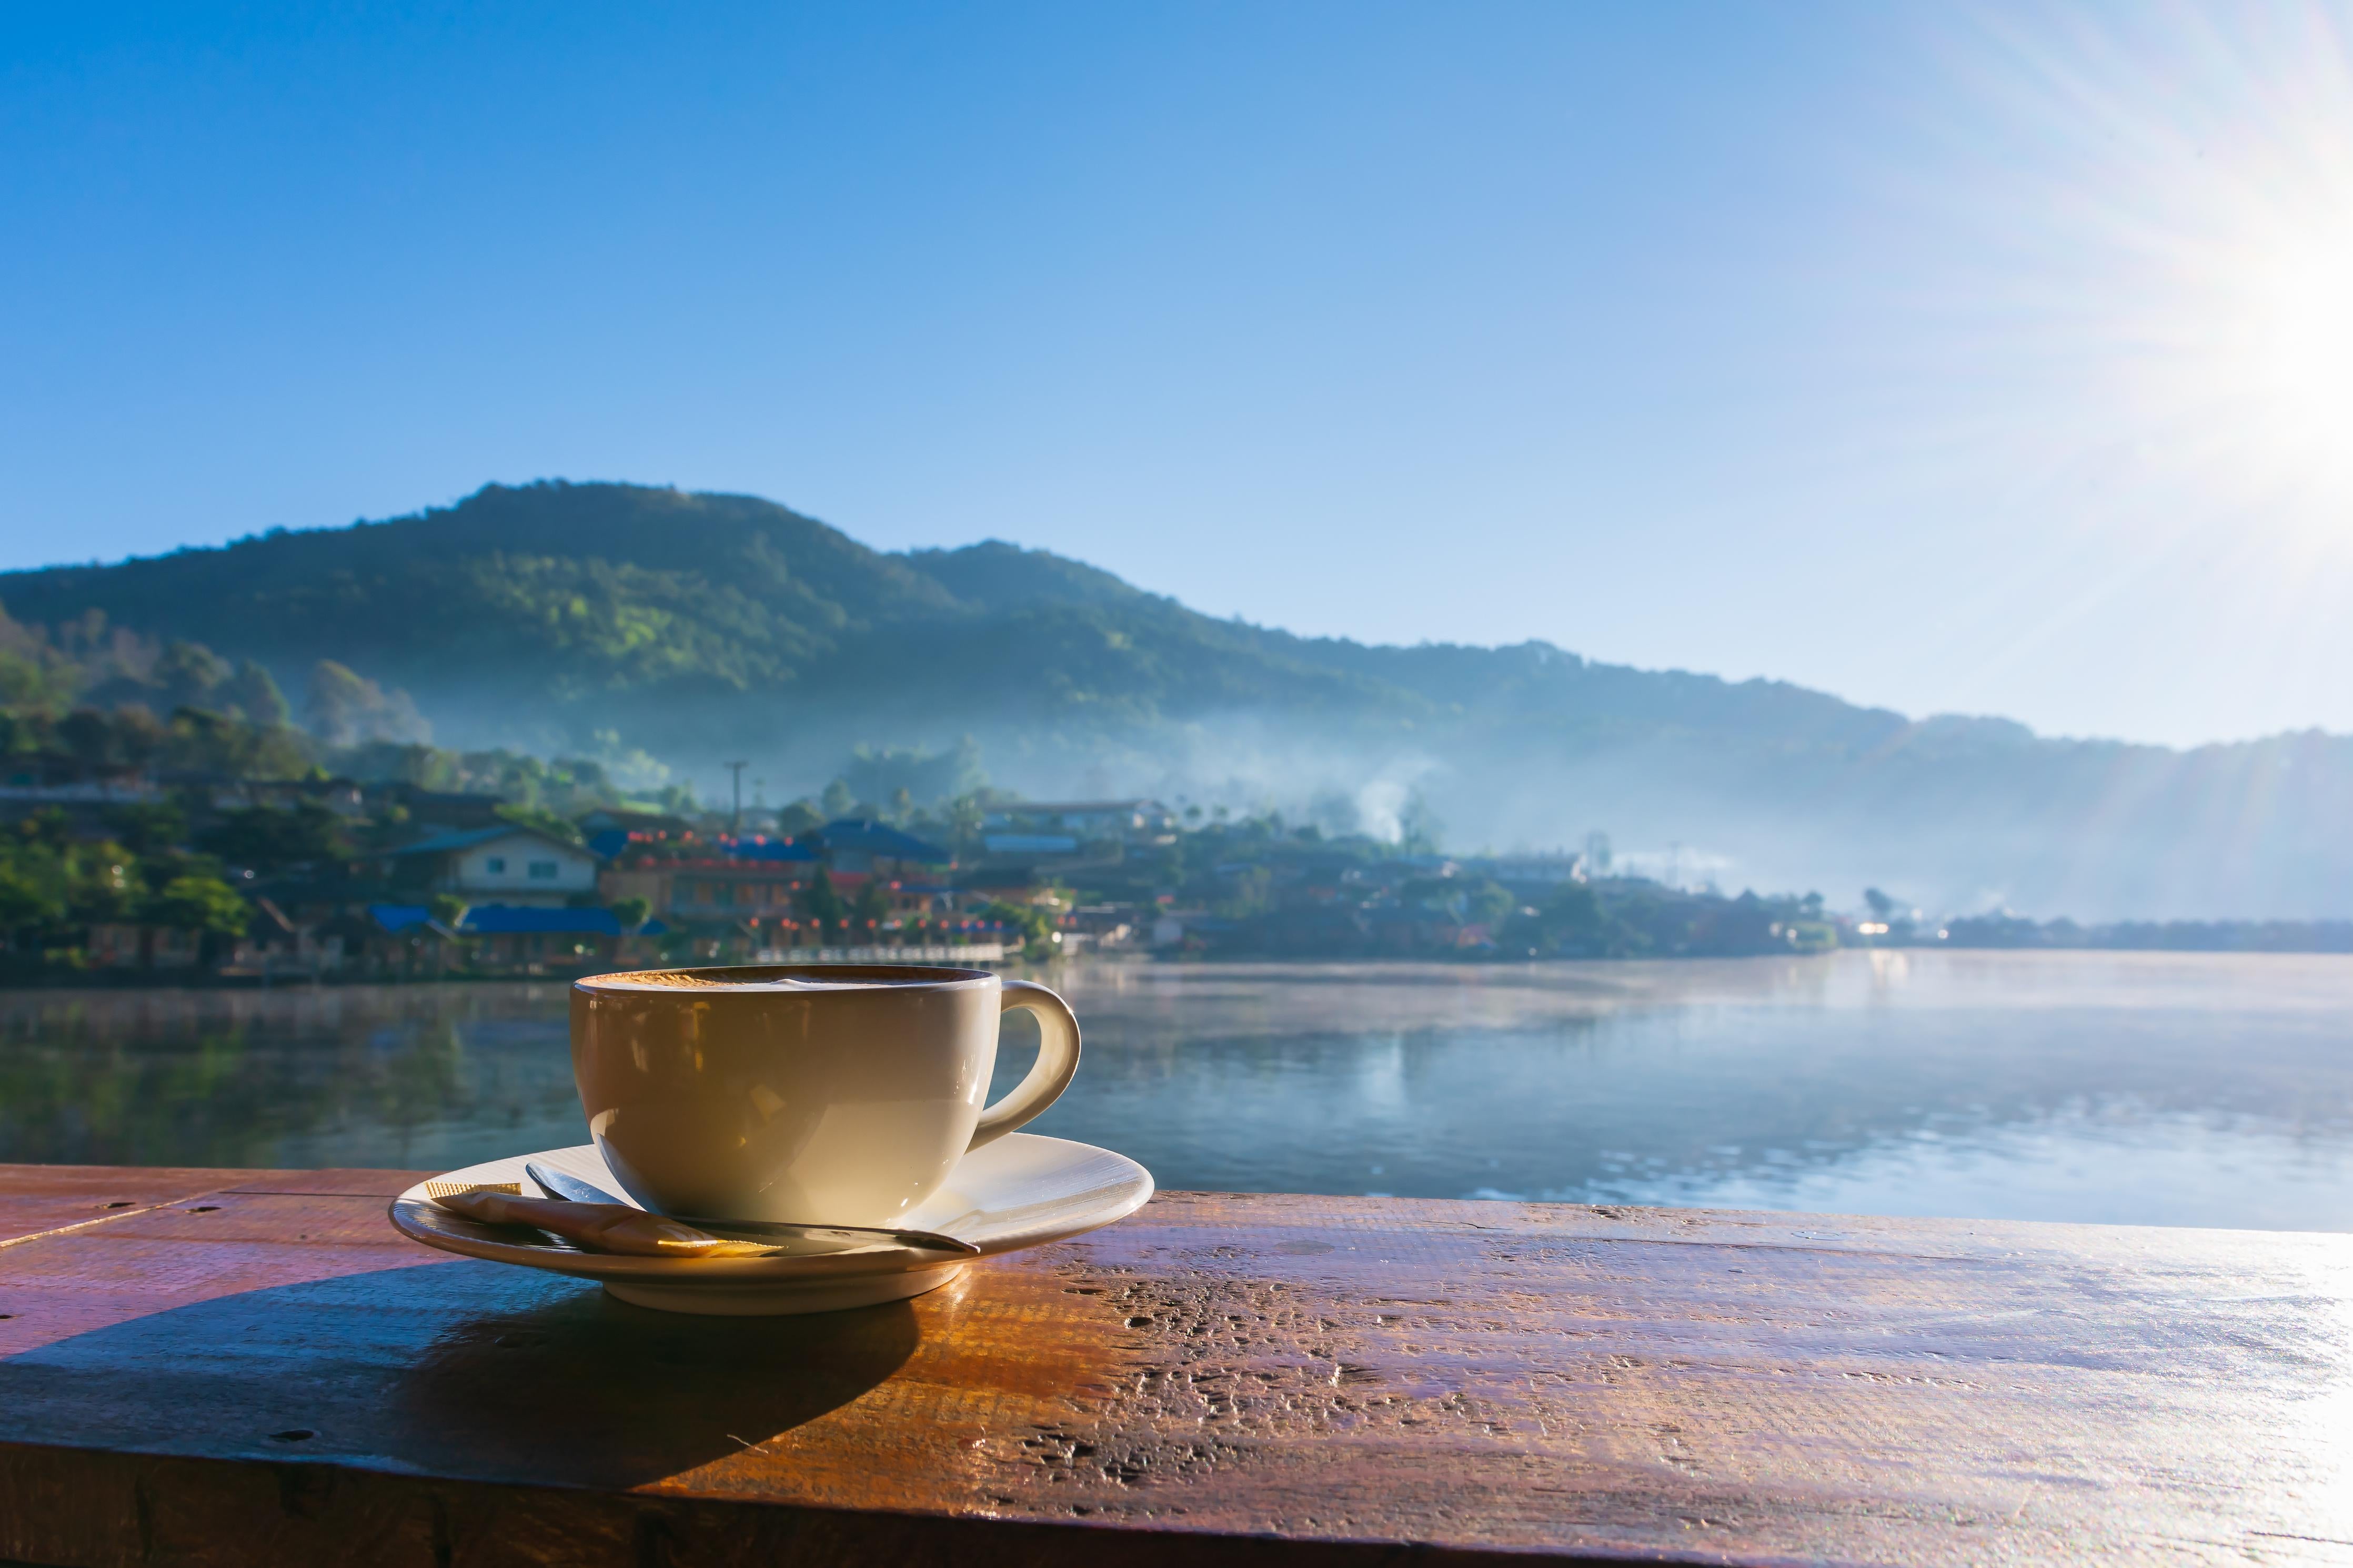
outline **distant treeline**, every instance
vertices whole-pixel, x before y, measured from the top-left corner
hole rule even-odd
[[[1953,920],[1944,924],[1942,939],[1927,938],[1937,945],[1973,948],[2108,949],[2124,951],[2321,952],[2353,952],[2353,921],[2183,921],[2161,922],[2133,921],[2084,925],[2064,918],[2043,922],[2015,916],[1986,916]]]

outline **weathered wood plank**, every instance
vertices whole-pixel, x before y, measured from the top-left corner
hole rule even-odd
[[[397,1238],[380,1216],[399,1173],[341,1173],[298,1194],[278,1174],[216,1183],[212,1196],[1,1249],[0,1348],[0,1554],[48,1563],[1029,1562],[1379,1562],[1410,1542],[1438,1562],[1485,1555],[1754,1562],[2353,1561],[2353,1237],[1180,1194],[1095,1237],[976,1267],[959,1284],[909,1303],[818,1318],[740,1321],[675,1318],[615,1304],[583,1283],[431,1255]]]
[[[417,1173],[367,1169],[333,1168],[330,1169],[241,1173],[237,1182],[226,1185],[224,1191],[340,1196],[373,1196],[387,1202],[421,1178]]]
[[[115,1218],[124,1212],[187,1199],[239,1181],[269,1178],[269,1172],[88,1166],[38,1166],[0,1165],[0,1246],[58,1229]]]

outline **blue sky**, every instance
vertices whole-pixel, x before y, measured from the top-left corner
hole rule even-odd
[[[2344,7],[1395,5],[666,6],[12,8],[0,28],[0,457],[8,478],[0,566],[113,557],[446,503],[491,479],[619,479],[767,494],[886,548],[1002,537],[1083,557],[1218,615],[1377,640],[1549,641],[1606,660],[1788,679],[1909,711],[2004,712],[2051,731],[2191,742],[2353,721],[2353,18]]]

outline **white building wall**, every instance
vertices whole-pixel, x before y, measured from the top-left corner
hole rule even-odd
[[[596,890],[598,861],[587,853],[522,833],[467,848],[458,857],[454,884],[449,889],[478,902],[559,903],[571,895]]]

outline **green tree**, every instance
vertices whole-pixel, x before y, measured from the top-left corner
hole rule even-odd
[[[22,929],[57,918],[63,911],[28,873],[14,864],[0,861],[0,947],[5,947]]]
[[[856,797],[845,779],[837,777],[827,785],[819,799],[819,805],[828,820],[835,820],[849,816],[856,805]]]
[[[282,727],[290,721],[290,707],[268,669],[249,658],[239,663],[235,674],[220,685],[217,694],[250,724],[265,728]]]
[[[105,815],[109,828],[133,855],[147,855],[168,850],[185,843],[188,832],[188,814],[176,803],[123,805],[111,808]]]
[[[452,931],[459,930],[470,907],[466,900],[457,895],[446,892],[434,894],[427,901],[427,906],[429,917],[434,922]]]
[[[16,825],[16,836],[22,844],[43,846],[60,851],[74,842],[71,820],[61,807],[49,806],[27,815]]]
[[[313,667],[304,713],[306,727],[321,740],[335,746],[369,741],[420,743],[430,740],[430,729],[406,691],[384,689],[334,660],[321,660]]]
[[[84,707],[72,710],[55,725],[54,732],[65,754],[82,767],[93,769],[120,764],[131,760],[123,755],[117,741],[116,727],[107,715],[95,709]]]
[[[169,642],[154,663],[151,679],[159,689],[160,706],[165,711],[180,709],[216,710],[224,704],[217,689],[232,676],[230,666],[201,644],[180,641]]]
[[[987,805],[977,792],[960,795],[950,802],[945,816],[945,821],[953,843],[959,847],[967,847],[977,843],[983,835]]]
[[[216,877],[184,875],[174,878],[147,900],[142,913],[149,923],[212,934],[236,936],[246,931],[249,908],[232,888]]]
[[[818,925],[820,940],[828,928],[839,930],[848,917],[848,908],[826,868],[819,867],[802,900],[804,912]]]
[[[128,920],[138,910],[146,894],[184,870],[203,876],[208,870],[202,862],[168,852],[154,853],[142,859],[132,856],[118,844],[105,843],[95,845],[78,844],[58,858],[49,880],[51,887],[63,889],[66,920],[81,924]]]
[[[0,647],[0,705],[15,708],[36,709],[61,709],[70,698],[76,683],[71,665],[48,663],[36,649]]]
[[[231,812],[197,836],[198,847],[229,864],[267,875],[298,864],[331,863],[350,857],[341,819],[322,805],[306,801],[289,811],[261,805]]]
[[[1490,879],[1481,878],[1467,883],[1458,896],[1462,919],[1468,923],[1496,924],[1512,913],[1517,903],[1507,889]]]
[[[1874,887],[1864,889],[1863,899],[1874,921],[1884,923],[1890,920],[1895,906],[1894,900],[1879,889]]]
[[[502,820],[536,830],[560,841],[577,845],[585,842],[582,831],[575,823],[543,806],[503,804],[494,808],[494,814]]]
[[[132,760],[160,752],[166,764],[176,769],[251,779],[300,778],[312,763],[305,736],[286,727],[265,729],[208,710],[184,708],[174,713],[168,727],[156,725],[142,709],[127,708],[117,712],[117,749]]]
[[[1028,940],[1050,936],[1052,928],[1051,921],[1042,910],[1031,904],[993,900],[985,903],[975,912],[977,919],[1005,926]]]
[[[1217,912],[1229,918],[1247,918],[1265,912],[1274,906],[1274,877],[1271,868],[1262,865],[1245,867],[1232,877],[1230,895],[1216,904]]]
[[[1581,881],[1565,884],[1534,916],[1513,916],[1498,938],[1503,944],[1588,956],[1625,952],[1641,943],[1620,918],[1607,910],[1594,888]]]
[[[950,752],[935,754],[922,747],[909,748],[859,746],[842,773],[843,782],[855,796],[870,800],[893,801],[902,789],[908,793],[910,811],[917,804],[926,805],[985,787],[987,782],[976,742],[967,734]]]
[[[778,813],[777,826],[780,833],[788,837],[796,837],[821,827],[826,819],[812,801],[803,799],[784,806]]]
[[[643,897],[630,896],[617,900],[609,907],[617,921],[625,931],[634,931],[647,921],[651,912],[651,902]]]
[[[850,914],[855,926],[861,934],[871,927],[878,926],[891,915],[891,905],[887,889],[879,876],[870,876],[860,888],[850,908]]]

